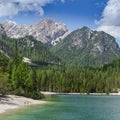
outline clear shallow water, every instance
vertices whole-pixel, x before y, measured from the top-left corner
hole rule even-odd
[[[47,98],[48,104],[42,105],[31,106],[24,109],[21,109],[15,112],[9,113],[2,115],[0,115],[0,120],[120,120],[120,96],[95,96],[77,95],[59,95],[51,98]]]

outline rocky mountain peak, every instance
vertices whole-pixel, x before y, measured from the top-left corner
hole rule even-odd
[[[17,24],[13,21],[7,20],[2,23],[4,25],[15,25]]]
[[[68,31],[67,26],[63,23],[58,23],[53,19],[42,19],[31,25],[18,25],[11,21],[6,21],[2,24],[8,37],[15,38],[26,37],[24,36],[30,35],[37,39],[37,40],[42,42],[43,43],[50,43],[58,38],[62,36]]]
[[[66,63],[79,65],[86,66],[97,65],[106,63],[120,56],[120,49],[118,45],[115,40],[115,38],[108,34],[102,31],[94,31],[86,27],[83,27],[83,28],[76,30],[72,32],[61,41],[63,42],[61,42],[52,49],[52,50],[55,54],[59,55],[59,57],[64,59],[64,60],[68,62]]]
[[[2,38],[6,37],[6,33],[3,26],[2,25],[1,23],[0,25],[0,38]]]
[[[89,27],[85,26],[84,26],[79,30],[86,31],[92,31]]]
[[[55,24],[55,20],[50,18],[46,18],[48,19],[43,19],[36,22],[35,25],[44,24],[44,25],[47,24]]]
[[[3,31],[4,29],[1,23],[0,25],[0,31]]]

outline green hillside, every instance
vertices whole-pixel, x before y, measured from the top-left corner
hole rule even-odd
[[[26,57],[30,59],[35,62],[45,63],[56,64],[60,63],[61,60],[57,57],[55,56],[50,52],[49,52],[48,48],[46,48],[44,44],[39,41],[38,41],[34,38],[31,36],[25,36],[27,37],[16,39],[7,38],[5,39],[0,39],[0,50],[4,51],[4,54],[5,52],[8,56],[13,57],[14,57],[16,53],[15,54],[15,50],[17,52],[24,57]],[[16,46],[17,48],[19,50],[16,50]]]
[[[120,50],[117,43],[116,44],[115,38],[106,33],[101,31],[99,32],[90,30],[89,28],[85,27],[82,28],[72,32],[58,44],[54,47],[51,48],[51,52],[52,52],[57,55],[62,59],[64,60],[64,61],[67,65],[84,66],[99,66],[99,65],[107,63],[116,58],[120,56]]]

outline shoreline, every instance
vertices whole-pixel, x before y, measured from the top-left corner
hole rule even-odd
[[[65,93],[51,92],[46,91],[42,91],[40,92],[46,96],[57,95],[105,95],[116,96],[114,95],[119,96],[120,96],[120,92],[116,93],[108,93],[110,94],[104,93],[88,93],[90,94],[84,93]]]
[[[0,114],[4,113],[10,110],[15,110],[13,109],[21,108],[25,106],[34,105],[40,104],[44,104],[47,102],[40,100],[36,100],[29,98],[28,98],[21,96],[11,95],[7,95],[4,97],[0,97]]]
[[[29,98],[28,98],[21,96],[11,95],[7,95],[3,97],[0,97],[0,114],[5,113],[8,111],[17,109],[27,106],[40,104],[44,104],[47,102],[45,101],[40,100],[36,100]],[[104,95],[104,96],[108,94],[104,93],[88,93],[90,94],[84,93],[59,93],[55,92],[41,91],[41,93],[45,95],[47,97],[54,95],[97,95],[95,96],[100,95]],[[120,92],[118,93],[110,93],[107,95],[114,96],[120,96]]]

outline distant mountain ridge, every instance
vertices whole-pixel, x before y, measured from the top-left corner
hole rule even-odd
[[[8,37],[14,38],[18,38],[23,37],[30,35],[34,37],[37,40],[42,42],[43,43],[51,43],[55,40],[62,36],[67,32],[68,32],[67,26],[63,23],[58,23],[53,19],[43,19],[33,24],[29,25],[18,25],[14,22],[10,21],[6,21],[2,23],[2,25]]]
[[[72,31],[71,33],[70,29],[69,31],[64,23],[56,23],[55,20],[51,19],[44,19],[39,21],[32,25],[16,25],[16,23],[9,21],[7,21],[2,24],[0,24],[0,51],[5,52],[7,56],[8,55],[13,55],[15,38],[18,42],[18,46],[20,50],[20,54],[21,54],[25,57],[29,58],[33,61],[51,63],[59,64],[61,61],[67,65],[80,66],[99,66],[103,64],[105,64],[120,56],[120,49],[118,45],[115,40],[115,38],[108,34],[102,31],[94,31],[87,27],[83,27],[83,28]]]
[[[51,48],[51,51],[57,55],[62,59],[64,59],[65,63],[69,65],[87,66],[94,66],[92,65],[99,66],[100,64],[104,64],[107,63],[116,58],[120,56],[120,49],[118,45],[115,40],[115,38],[108,34],[102,31],[94,31],[87,27],[83,27],[83,28],[76,30],[71,33],[66,37],[58,44],[55,47]]]

